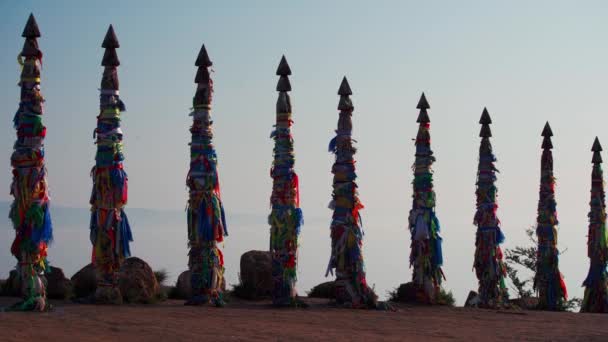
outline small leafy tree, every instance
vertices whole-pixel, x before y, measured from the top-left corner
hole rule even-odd
[[[534,294],[533,285],[534,277],[534,273],[536,269],[537,255],[537,242],[534,227],[526,228],[526,234],[532,245],[530,246],[517,246],[511,249],[506,249],[505,254],[507,274],[511,282],[511,288],[516,291],[519,298],[531,298]],[[574,297],[561,304],[560,311],[573,311],[580,307],[582,299]]]

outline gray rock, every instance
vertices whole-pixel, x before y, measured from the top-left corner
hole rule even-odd
[[[333,281],[328,281],[330,282],[325,282],[318,285],[312,288],[308,294],[308,297],[316,298],[320,298],[335,299],[336,295],[335,294],[335,282]]]
[[[5,282],[4,286],[2,288],[2,295],[4,296],[21,297],[21,283],[20,278],[16,270],[11,270],[9,274],[9,278]]]
[[[478,307],[480,303],[480,301],[478,293],[474,291],[470,291],[465,302],[465,307]]]
[[[46,283],[47,297],[53,299],[65,299],[70,297],[72,293],[72,288],[71,281],[65,277],[63,270],[57,267],[51,266],[49,272],[46,272],[44,279],[45,283]],[[21,280],[16,270],[11,270],[8,278],[1,287],[1,291],[2,295],[9,296],[22,297]]]
[[[509,300],[509,302],[512,306],[516,306],[522,309],[527,310],[536,310],[539,305],[539,298],[535,297],[525,297],[521,298],[517,298]]]
[[[119,273],[119,282],[118,287],[125,302],[134,303],[150,303],[159,299],[161,294],[161,289],[151,268],[146,262],[139,258],[135,257],[126,259]],[[72,278],[73,290],[75,297],[80,298],[90,297],[95,295],[97,287],[96,272],[95,268],[91,263],[76,273]]]
[[[97,288],[96,273],[95,267],[92,264],[88,264],[71,277],[71,280],[73,288],[73,293],[76,298],[82,298],[90,296],[94,294]]]
[[[126,259],[120,270],[119,283],[120,291],[125,301],[131,303],[150,303],[158,300],[160,295],[160,285],[159,285],[152,269],[145,261],[136,257],[132,257],[127,259]]]
[[[53,267],[51,265],[51,271],[45,275],[47,282],[47,294],[48,298],[55,299],[66,299],[72,296],[72,284],[70,280],[66,278],[62,269],[61,268]]]
[[[192,296],[191,277],[191,273],[188,269],[179,275],[173,294],[174,299],[185,299],[183,300],[190,299]]]
[[[273,289],[272,272],[272,258],[270,252],[266,251],[248,251],[241,256],[240,265],[240,276],[241,284],[237,287],[235,287],[235,295],[249,299],[253,299],[270,297]]]
[[[393,298],[399,302],[408,303],[418,303],[418,299],[417,294],[418,290],[413,282],[409,282],[400,285],[396,291],[397,298]]]

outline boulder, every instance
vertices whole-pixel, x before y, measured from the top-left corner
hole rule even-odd
[[[539,299],[536,297],[525,297],[521,298],[517,298],[509,300],[509,304],[513,306],[515,306],[525,310],[534,310],[538,307],[539,303]]]
[[[474,291],[470,291],[465,302],[465,307],[478,307],[480,303],[480,301],[478,293]]]
[[[235,287],[235,295],[247,299],[254,299],[270,297],[273,289],[272,270],[272,258],[270,252],[266,251],[248,251],[241,256],[240,263],[240,279],[241,283]]]
[[[73,293],[76,298],[82,298],[90,296],[94,294],[96,290],[97,286],[96,276],[96,272],[95,268],[93,264],[88,264],[71,277],[71,280],[73,288]]]
[[[335,299],[335,282],[333,281],[328,281],[330,282],[325,282],[318,285],[312,288],[308,293],[308,297],[316,298],[320,298]]]
[[[50,272],[46,273],[45,275],[47,282],[47,297],[53,299],[66,299],[72,296],[72,284],[70,280],[66,278],[62,269],[60,268],[51,266]]]
[[[71,297],[72,289],[71,281],[65,277],[63,270],[57,267],[51,266],[49,271],[45,274],[47,289],[47,297],[53,299],[65,299]],[[11,270],[9,276],[9,277],[1,287],[0,291],[3,295],[8,296],[21,297],[21,280],[16,270]]]
[[[119,288],[123,298],[126,302],[135,303],[148,303],[153,302],[158,299],[161,294],[161,289],[151,268],[145,261],[136,257],[126,259],[119,273]],[[94,265],[88,264],[72,277],[73,290],[75,297],[80,298],[90,297],[95,295],[97,287],[96,272]]]
[[[21,297],[21,283],[20,278],[16,270],[11,270],[9,274],[9,278],[5,282],[2,288],[2,295],[4,296]]]
[[[184,299],[184,300],[192,298],[192,290],[190,278],[191,278],[191,272],[188,270],[181,273],[178,278],[173,295],[174,299]]]
[[[144,261],[136,257],[133,257],[126,259],[120,270],[119,281],[119,288],[124,300],[130,303],[150,303],[158,300],[160,293],[160,288],[152,268]]]
[[[400,285],[396,290],[395,295],[390,299],[397,302],[410,303],[418,303],[418,290],[416,286],[412,282],[408,282]]]
[[[191,270],[186,270],[180,274],[176,283],[175,287],[172,288],[172,292],[170,292],[170,297],[173,299],[182,299],[186,300],[192,298],[191,275]],[[222,277],[221,289],[224,293],[226,290],[226,284],[225,277]]]

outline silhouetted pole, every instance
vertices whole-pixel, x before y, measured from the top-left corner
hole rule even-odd
[[[480,307],[495,307],[503,305],[508,300],[508,294],[505,283],[506,270],[500,245],[504,240],[504,236],[499,226],[500,222],[496,214],[498,206],[496,201],[497,189],[495,185],[497,168],[496,170],[494,163],[496,159],[493,153],[490,141],[491,134],[490,125],[492,121],[485,107],[479,122],[482,126],[480,133],[481,140],[479,152],[479,160],[476,187],[476,212],[473,223],[477,226],[474,266],[479,283],[479,289]]]
[[[409,216],[409,227],[411,234],[411,244],[410,265],[413,269],[412,280],[419,292],[423,297],[422,302],[434,303],[438,296],[444,276],[441,267],[443,262],[442,251],[442,239],[439,234],[440,230],[440,225],[435,213],[435,193],[433,189],[433,173],[431,168],[435,158],[431,149],[430,126],[430,120],[427,111],[430,107],[423,92],[416,108],[420,110],[417,120],[419,127],[415,143],[416,148],[415,161],[413,168],[414,173],[413,188],[413,201]]]
[[[291,133],[292,117],[292,111],[290,99],[288,92],[292,90],[288,77],[292,72],[283,55],[276,73],[280,77],[276,89],[279,93],[276,108],[276,122],[275,129],[270,136],[275,140],[274,149],[274,159],[270,174],[273,179],[273,189],[270,202],[272,207],[268,222],[271,226],[270,239],[270,251],[272,255],[272,273],[274,288],[272,294],[273,304],[278,306],[297,305],[296,280],[298,237],[303,220],[302,212],[299,206],[299,199],[298,178],[294,168],[295,163],[293,145],[293,138]]]
[[[583,283],[585,290],[583,302],[581,308],[581,312],[608,313],[608,275],[606,270],[608,262],[608,243],[606,233],[606,211],[603,172],[601,165],[603,161],[600,153],[602,148],[597,137],[596,137],[592,147],[593,155],[592,159],[593,167],[591,178],[591,192],[588,235],[588,256],[590,260],[590,266],[588,274]]]
[[[117,72],[117,68],[120,64],[115,50],[120,46],[111,24],[101,46],[106,49],[101,64],[104,68],[100,92],[100,113],[97,119],[97,127],[95,131],[97,148],[96,157],[96,163],[91,172],[93,180],[93,188],[90,202],[91,206],[91,212],[90,235],[93,246],[93,259],[97,272],[97,289],[95,295],[95,302],[117,304],[122,303],[122,297],[118,285],[118,272],[125,258],[130,256],[129,243],[132,239],[131,229],[126,215],[123,208],[127,202],[128,193],[127,176],[123,168],[122,140],[123,136],[120,126],[121,118],[121,112],[125,111],[125,107],[119,96],[119,82]]]
[[[187,214],[189,247],[189,267],[191,274],[192,297],[186,304],[197,305],[211,302],[217,306],[224,306],[222,289],[224,266],[222,253],[218,245],[228,233],[225,219],[225,215],[220,195],[220,186],[217,169],[217,156],[212,141],[213,136],[212,127],[213,122],[210,115],[213,89],[213,83],[208,69],[213,65],[203,44],[195,63],[198,68],[195,80],[197,88],[193,101],[193,123],[190,129],[192,138],[190,145],[190,168],[187,178],[187,185],[189,189],[189,197]]]
[[[557,229],[558,221],[556,209],[555,190],[555,178],[553,174],[553,161],[551,136],[554,136],[548,122],[547,122],[542,132],[543,140],[542,146],[541,169],[537,222],[536,230],[538,246],[537,255],[536,272],[534,280],[534,288],[538,291],[539,303],[538,308],[548,310],[559,310],[563,308],[564,301],[567,299],[567,291],[562,275],[559,270],[559,252],[557,248]]]
[[[42,55],[37,42],[40,32],[34,17],[31,13],[21,37],[26,39],[18,60],[22,67],[21,78],[19,84],[21,88],[21,100],[13,121],[17,135],[11,160],[13,171],[13,180],[11,186],[11,194],[15,198],[9,213],[15,230],[15,239],[11,247],[11,252],[18,260],[17,270],[20,276],[23,301],[12,306],[12,310],[37,311],[44,311],[48,309],[44,276],[45,271],[48,267],[47,256],[47,248],[52,239],[52,225],[49,207],[49,198],[44,157],[44,139],[46,135],[46,128],[42,122],[44,100],[40,91],[40,83]]]
[[[329,145],[329,151],[335,153],[335,162],[332,167],[333,179],[333,192],[330,207],[333,211],[331,226],[331,233],[332,245],[331,256],[326,275],[336,270],[336,300],[338,304],[347,305],[356,308],[368,306],[376,307],[377,297],[367,284],[362,250],[363,240],[363,231],[359,210],[364,207],[358,196],[354,155],[357,149],[353,146],[352,131],[352,114],[354,107],[349,95],[353,94],[346,78],[344,77],[338,91],[340,98],[338,106],[339,118],[336,133],[336,137],[332,139]]]

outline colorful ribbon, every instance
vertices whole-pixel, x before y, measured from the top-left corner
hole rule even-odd
[[[40,91],[40,75],[42,54],[38,48],[37,38],[40,34],[34,18],[31,14],[23,34],[26,39],[23,50],[17,59],[22,67],[20,83],[21,93],[21,100],[13,121],[17,135],[11,160],[13,178],[10,193],[14,198],[9,215],[15,230],[15,238],[11,246],[11,253],[18,259],[17,270],[21,279],[23,301],[12,306],[11,310],[28,311],[46,311],[49,307],[46,297],[45,272],[49,270],[47,258],[47,249],[53,238],[53,229],[50,212],[50,202],[44,157],[44,139],[47,130],[42,121],[44,99]]]
[[[223,255],[218,245],[228,234],[224,210],[220,195],[220,186],[217,168],[217,156],[212,142],[213,134],[210,113],[213,89],[213,83],[210,77],[208,69],[212,64],[203,45],[195,64],[199,67],[196,80],[198,84],[196,94],[193,99],[194,111],[190,114],[193,118],[193,123],[190,129],[191,134],[190,153],[190,167],[187,177],[186,183],[189,189],[189,196],[187,212],[189,250],[189,268],[191,272],[191,278],[192,296],[186,304],[199,305],[211,302],[217,306],[224,306],[223,298],[224,266]]]
[[[428,303],[435,303],[438,297],[444,275],[441,267],[443,263],[442,248],[442,239],[439,234],[440,230],[440,225],[435,213],[435,193],[433,189],[433,179],[432,164],[436,160],[431,149],[430,128],[430,121],[426,112],[429,106],[423,93],[418,106],[420,113],[418,118],[419,128],[415,144],[416,148],[415,161],[412,167],[414,173],[412,203],[412,208],[409,214],[409,228],[411,235],[411,242],[410,265],[413,269],[412,281],[416,286],[422,301]]]
[[[272,210],[269,216],[270,234],[270,250],[272,257],[272,267],[273,289],[272,294],[273,304],[278,306],[297,305],[296,281],[298,238],[303,220],[302,212],[299,206],[299,181],[294,168],[295,161],[293,143],[293,137],[291,133],[292,120],[291,103],[287,91],[291,90],[287,76],[291,74],[284,56],[277,72],[281,77],[277,86],[279,93],[277,108],[275,130],[270,134],[274,141],[274,160],[269,174],[273,180],[273,188],[270,200]]]
[[[479,151],[479,160],[476,187],[476,206],[477,210],[474,219],[474,223],[477,227],[474,266],[479,283],[479,289],[480,307],[498,307],[506,304],[508,300],[508,292],[505,284],[506,268],[503,262],[503,256],[500,245],[504,240],[504,236],[499,226],[500,222],[496,214],[498,206],[496,202],[497,189],[495,185],[497,168],[496,170],[494,163],[496,159],[493,153],[490,141],[491,134],[489,125],[491,120],[485,108],[481,120],[482,128],[480,133],[481,139]]]
[[[335,293],[337,303],[355,308],[375,307],[377,303],[377,297],[367,283],[364,261],[362,250],[364,234],[359,210],[364,208],[358,196],[354,155],[357,149],[353,146],[352,131],[352,113],[354,108],[349,97],[351,92],[345,77],[338,93],[341,97],[339,108],[340,112],[336,137],[331,140],[329,146],[329,151],[335,154],[335,162],[332,168],[332,173],[334,174],[332,200],[329,206],[333,213],[330,229],[331,233],[331,254],[326,274],[336,272]]]

